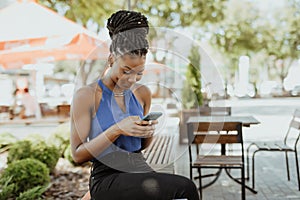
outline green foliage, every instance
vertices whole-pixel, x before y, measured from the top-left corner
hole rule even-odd
[[[263,37],[262,41],[264,46],[263,53],[267,55],[267,58],[265,59],[269,69],[269,76],[274,77],[273,81],[277,76],[283,85],[283,82],[288,73],[289,69],[293,62],[299,59],[300,53],[300,36],[299,32],[300,26],[300,14],[299,10],[296,5],[296,1],[290,1],[291,4],[287,4],[288,6],[284,9],[279,9],[274,12],[272,17],[278,19],[273,21],[269,20],[264,21],[260,32]]]
[[[47,140],[48,142],[49,140],[49,144],[52,145],[56,146],[58,148],[61,155],[62,157],[67,147],[70,143],[70,125],[69,123],[65,123],[60,125],[59,125],[49,137]]]
[[[49,169],[52,173],[61,155],[58,149],[54,146],[48,146],[46,143],[42,142],[33,147],[32,150],[31,154],[31,158],[34,158],[44,163]]]
[[[172,27],[184,27],[193,25],[202,26],[208,23],[216,23],[224,18],[224,13],[223,13],[225,2],[226,4],[227,0],[201,0],[203,1],[195,0],[188,0],[184,1],[178,0],[174,1],[158,0],[153,0],[151,1],[137,1],[133,5],[133,9],[141,12],[146,14],[149,18],[150,23],[155,26]]]
[[[76,166],[80,165],[76,163],[73,159],[71,153],[71,145],[69,144],[64,153],[64,158],[68,160],[72,165]]]
[[[250,56],[252,60],[256,59],[254,55],[260,54],[263,62],[259,66],[261,68],[268,67],[269,77],[273,80],[279,79],[282,83],[287,74],[292,62],[299,59],[300,53],[300,33],[299,35],[300,23],[299,0],[290,0],[284,3],[282,7],[268,11],[261,12],[255,3],[248,1],[231,0],[224,10],[226,18],[215,25],[212,31],[211,43],[224,55],[222,62],[226,68],[225,72],[227,77],[230,72],[230,77],[234,77],[234,74],[238,66],[238,60],[241,55],[246,55]],[[252,82],[259,82],[259,72],[253,78]],[[251,67],[258,67],[253,65]]]
[[[18,139],[10,133],[6,132],[2,133],[0,135],[0,153],[7,150],[8,148],[9,150],[9,146],[10,146],[14,143],[18,141]]]
[[[154,0],[150,1],[131,1],[131,9],[139,11],[148,16],[150,23],[154,26],[175,27],[179,26],[202,25],[209,23],[216,23],[224,18],[224,14],[223,12],[225,4],[228,0],[188,0],[184,1],[178,0]],[[117,1],[95,0],[91,1],[81,0],[70,1],[72,0],[39,0],[40,3],[56,11],[66,10],[65,11],[64,15],[68,18],[86,27],[88,23],[92,22],[98,26],[98,32],[100,27],[104,25],[105,20],[114,12],[120,9],[128,9],[127,5],[127,1]]]
[[[9,164],[4,170],[0,178],[0,184],[1,186],[6,185],[7,190],[10,190],[12,196],[17,197],[19,193],[24,192],[28,190],[37,186],[43,186],[48,185],[50,181],[49,170],[45,164],[35,159],[28,158],[26,159],[20,160]]]
[[[27,158],[34,158],[44,163],[48,168],[52,173],[56,165],[61,154],[60,153],[58,149],[54,146],[49,146],[44,142],[40,142],[33,145],[32,144],[31,142],[27,140],[23,140],[18,142],[13,145],[9,151],[7,159],[7,163],[11,163],[15,161]]]
[[[41,195],[46,191],[47,187],[45,186],[37,186],[35,187],[30,189],[25,191],[26,192],[21,193],[20,196],[15,199],[17,200],[39,200],[41,199]]]
[[[11,178],[7,178],[6,180],[2,180],[2,183],[1,180],[1,176],[0,179],[0,200],[6,200],[13,196],[13,195],[15,188],[15,184],[9,184],[9,183],[11,180]]]
[[[62,13],[68,18],[86,27],[88,23],[88,22],[92,22],[98,25],[98,32],[100,27],[104,25],[105,19],[107,19],[110,14],[119,9],[120,9],[120,6],[115,3],[115,1],[96,0],[91,1],[81,0],[74,0],[76,1],[70,0],[39,0],[39,2],[48,7],[56,11],[60,11],[64,10],[66,12]]]
[[[190,53],[189,58],[190,63],[189,64],[187,68],[186,75],[186,81],[185,81],[182,93],[182,103],[184,108],[189,109],[193,108],[197,108],[202,105],[203,97],[202,98],[201,88],[201,84],[200,63],[200,55],[199,50],[197,46],[193,46]]]
[[[7,158],[7,163],[13,163],[11,162],[19,160],[23,159],[32,157],[31,156],[32,148],[31,142],[27,140],[21,140],[12,145],[9,151]]]
[[[253,52],[257,52],[261,50],[263,44],[259,36],[258,30],[260,29],[259,23],[256,22],[259,18],[257,9],[252,2],[245,2],[233,1],[229,3],[224,11],[226,15],[226,18],[215,26],[211,38],[211,43],[224,55],[223,60],[223,64],[227,65],[226,71],[230,73],[232,77],[233,76],[238,66],[238,61],[240,56],[245,55],[249,55]]]

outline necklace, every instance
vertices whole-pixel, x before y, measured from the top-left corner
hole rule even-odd
[[[114,93],[114,96],[117,97],[121,97],[125,96],[125,93],[124,92],[120,92],[118,93]]]

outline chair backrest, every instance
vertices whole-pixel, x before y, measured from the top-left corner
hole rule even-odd
[[[63,116],[67,116],[65,117],[70,116],[70,105],[66,105],[62,104],[63,105],[57,105],[57,109],[58,115]]]
[[[294,112],[292,119],[290,122],[290,124],[286,135],[284,139],[284,143],[286,144],[289,143],[296,148],[297,148],[297,144],[299,140],[300,134],[300,110],[298,109],[297,108]]]
[[[199,122],[197,123],[188,123],[188,128],[189,150],[189,159],[192,163],[192,145],[195,145],[196,153],[199,154],[199,149],[198,145],[205,144],[219,144],[223,145],[232,144],[240,144],[240,153],[242,156],[243,161],[244,159],[244,149],[243,144],[242,127],[242,123],[238,122],[219,122],[215,123],[203,122]],[[227,152],[220,152],[225,155]]]
[[[218,122],[212,123],[206,122],[204,122],[199,123],[194,123],[188,124],[188,131],[189,143],[197,144],[208,143],[228,144],[229,143],[243,143],[242,134],[242,124],[239,122]],[[225,132],[226,130],[226,133],[220,133],[224,131]]]

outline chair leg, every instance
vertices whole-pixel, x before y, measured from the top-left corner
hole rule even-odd
[[[201,172],[201,168],[198,168],[199,178],[199,185],[200,199],[202,200],[202,177],[201,179],[202,175]]]
[[[192,171],[193,169],[190,165],[190,180],[193,180],[193,172]]]
[[[297,150],[295,150],[295,154],[296,168],[297,173],[298,185],[298,189],[300,192],[300,181],[299,170],[299,166],[298,159]]]
[[[257,151],[255,151],[252,156],[252,189],[255,189],[255,155]]]
[[[241,185],[242,193],[241,191],[242,199],[243,200],[247,199],[246,198],[245,183],[245,173],[244,164],[241,169],[241,173],[242,181],[241,179],[242,183]]]
[[[288,156],[288,152],[286,150],[285,152],[286,161],[287,175],[288,181],[290,181],[290,177],[289,166]]]
[[[247,160],[247,167],[246,165],[247,169],[247,173],[246,178],[248,181],[250,176],[250,171],[249,158],[250,160],[249,156],[250,146],[251,148],[252,144],[250,144],[247,149],[246,153],[247,155],[246,154]]]

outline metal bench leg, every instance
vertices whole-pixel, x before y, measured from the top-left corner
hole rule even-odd
[[[295,154],[296,168],[297,173],[298,185],[298,189],[300,192],[300,181],[299,170],[299,166],[298,159],[297,150],[295,150]]]
[[[287,175],[288,181],[290,181],[290,177],[289,166],[288,156],[288,152],[286,150],[285,152],[286,161]]]

